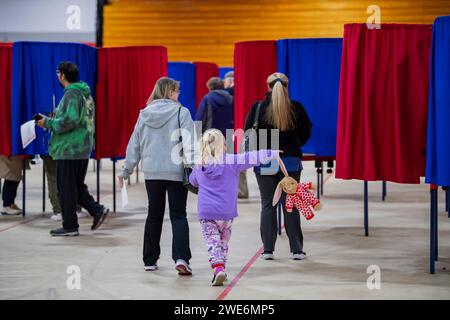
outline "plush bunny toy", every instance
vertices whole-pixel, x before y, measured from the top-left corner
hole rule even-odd
[[[294,206],[303,214],[307,221],[315,217],[311,207],[317,211],[321,209],[322,205],[318,199],[308,190],[312,190],[312,183],[298,183],[293,177],[289,177],[283,162],[279,157],[278,161],[283,172],[285,177],[279,182],[274,195],[273,200],[273,207],[279,202],[283,190],[286,194],[286,206],[287,212],[292,212]]]

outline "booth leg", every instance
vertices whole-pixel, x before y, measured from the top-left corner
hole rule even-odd
[[[430,191],[430,273],[433,274],[435,273],[436,248],[436,229],[437,225],[436,224],[437,216],[435,213],[435,207],[436,209],[435,203],[437,200],[437,191],[435,188],[431,188]]]
[[[320,199],[320,174],[321,173],[317,172],[317,196],[316,194],[317,199]]]
[[[282,215],[281,216],[282,209],[281,204],[280,202],[277,206],[277,218],[278,216],[277,223],[278,235],[281,235],[282,231],[282,226],[281,228],[282,222],[281,223]]]
[[[323,161],[319,162],[321,163],[321,182],[320,186],[321,194],[322,196],[324,192],[324,166]]]
[[[331,169],[335,166],[334,165],[332,160],[328,160],[327,165],[328,167],[327,172],[328,174],[332,174],[333,173],[333,169]]]
[[[382,201],[386,201],[385,200],[387,193],[387,183],[388,182],[384,181],[382,183]]]
[[[97,182],[96,180],[97,186],[97,202],[101,203],[100,202],[100,160],[96,160],[96,165],[97,163],[96,170],[96,174]]]
[[[438,247],[439,249],[438,240],[438,217],[439,219],[438,210],[438,190],[437,188],[435,193],[434,200],[434,207],[435,225],[435,230],[434,234],[435,238],[435,261],[438,261],[439,252]]]
[[[447,188],[445,195],[446,194],[445,198],[446,196],[446,211],[448,212],[448,216],[450,219],[450,188]]]
[[[364,181],[364,222],[365,236],[368,237],[369,235],[369,230],[368,211],[368,182],[366,181]]]
[[[45,166],[43,163],[43,177],[42,182],[43,180],[42,189],[42,209],[43,213],[45,213],[46,207],[46,185],[45,187],[46,179],[46,175]]]
[[[136,169],[136,182],[138,185],[139,181],[139,167],[137,164]]]
[[[116,159],[113,159],[113,212],[116,212],[116,177],[115,179],[116,173]]]
[[[317,196],[316,194],[317,199],[320,199],[320,193],[321,195],[320,189],[321,191],[320,182],[321,184],[320,173],[321,169],[320,168],[320,164],[318,160],[315,161],[315,166],[317,174]]]
[[[448,189],[446,190],[445,191],[445,211],[447,211],[448,215],[449,219],[450,217],[450,210],[449,212],[450,204],[450,190]]]
[[[22,162],[22,172],[23,170],[22,179],[22,189],[23,187],[22,196],[22,216],[25,217],[26,213],[26,162],[25,158]]]
[[[129,178],[127,179],[128,183],[128,186],[132,185],[131,184],[131,178]]]

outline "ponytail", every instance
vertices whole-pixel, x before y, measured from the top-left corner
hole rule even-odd
[[[284,74],[280,73],[275,73],[270,75],[267,81],[270,88],[272,88],[272,92],[270,105],[267,111],[267,118],[268,122],[281,131],[287,131],[293,129],[295,126],[294,119],[294,115],[291,104],[287,87],[288,83],[288,78]]]

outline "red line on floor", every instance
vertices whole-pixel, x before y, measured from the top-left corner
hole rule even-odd
[[[216,299],[217,300],[224,300],[226,297],[236,285],[243,276],[250,268],[258,258],[263,252],[263,247],[261,247],[255,254],[247,263],[239,273],[235,276],[231,282],[219,295]],[[334,174],[329,174],[324,180],[324,184],[329,181],[329,180],[333,175]],[[284,225],[283,224],[282,229],[284,229]]]
[[[328,181],[332,176],[333,178],[334,172],[330,174],[328,174],[328,175],[324,180],[324,185],[327,181],[328,183]]]
[[[20,225],[25,224],[34,220],[40,217],[41,216],[35,216],[37,217],[30,218],[26,220],[23,220],[10,226],[3,229],[0,229],[0,232],[6,231],[11,229],[15,227]]]
[[[263,247],[261,247],[256,253],[244,267],[239,273],[238,275],[234,277],[230,284],[226,287],[216,299],[217,300],[224,300],[225,298],[234,287],[237,283],[242,277],[258,258],[261,254],[263,251]]]

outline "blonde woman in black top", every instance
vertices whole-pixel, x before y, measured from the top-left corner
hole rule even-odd
[[[301,103],[290,99],[288,91],[288,79],[283,73],[272,73],[267,80],[268,89],[265,100],[255,102],[247,116],[245,126],[245,131],[254,127],[256,112],[260,104],[257,129],[258,136],[257,147],[271,149],[272,144],[270,130],[278,129],[279,137],[278,146],[273,143],[275,148],[283,151],[281,156],[289,174],[299,182],[302,169],[301,159],[302,155],[301,147],[308,141],[311,133],[312,124],[304,108]],[[276,208],[272,204],[272,199],[278,183],[284,176],[280,170],[275,174],[268,175],[261,171],[262,166],[254,168],[261,196],[261,220],[260,229],[264,250],[261,258],[272,261],[277,237],[277,221]],[[283,207],[285,229],[289,239],[290,249],[293,260],[301,260],[305,258],[305,253],[303,249],[303,236],[300,221],[300,216],[296,208],[292,213],[287,213],[285,207],[285,195],[283,194],[281,203]],[[267,145],[263,142],[260,146],[259,133],[261,129],[267,129]]]

